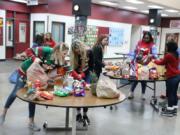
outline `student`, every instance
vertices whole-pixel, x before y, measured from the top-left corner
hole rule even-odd
[[[147,55],[151,54],[153,58],[154,57],[158,57],[155,55],[157,55],[157,51],[155,46],[153,40],[152,36],[150,32],[145,32],[143,36],[142,40],[140,40],[136,46],[135,52],[135,56],[133,62],[135,65],[137,62],[137,56],[140,52],[142,48],[143,49],[147,51],[146,52],[144,53],[147,53],[142,55]],[[131,86],[130,92],[128,98],[129,99],[133,99],[134,97],[134,91],[138,83],[137,81],[134,81]],[[145,100],[145,94],[146,86],[146,82],[141,82],[142,89],[142,93],[141,98],[143,100]],[[145,64],[147,64],[146,62]]]
[[[44,36],[44,44],[45,46],[49,46],[49,47],[53,48],[57,45],[56,44],[52,37],[52,34],[48,32],[48,34],[47,32]]]
[[[44,34],[38,34],[35,36],[35,40],[34,40],[32,48],[43,46],[44,42]]]
[[[27,77],[26,76],[26,72],[33,62],[39,62],[44,61],[43,63],[48,65],[56,63],[57,64],[64,64],[64,58],[67,53],[69,48],[68,47],[66,44],[63,44],[59,45],[53,49],[49,47],[37,47],[33,49],[35,51],[32,54],[28,59],[21,63],[20,67],[18,69],[17,81],[5,104],[3,111],[0,117],[0,125],[4,123],[7,112],[11,105],[14,101],[16,98],[16,94],[19,89],[23,88],[26,82]],[[34,122],[35,108],[35,104],[31,103],[29,103],[29,128],[34,131],[40,131],[40,128],[36,126]],[[56,55],[58,53],[61,55]]]
[[[106,45],[107,47],[108,43],[108,37],[106,35],[103,35],[99,36],[96,43],[93,47],[92,50],[93,50],[94,64],[94,70],[96,74],[98,77],[98,79],[102,71],[102,69],[105,65],[103,61],[104,49]]]
[[[168,102],[168,106],[162,109],[161,115],[169,116],[173,116],[177,115],[178,101],[177,93],[178,87],[180,80],[180,70],[178,70],[179,58],[177,50],[178,47],[176,43],[174,42],[168,42],[166,45],[166,52],[165,57],[159,60],[154,60],[154,63],[161,65],[165,65],[167,71],[166,72],[166,86]]]
[[[83,43],[78,40],[74,40],[76,41],[73,41],[71,48],[70,60],[73,71],[73,73],[72,73],[74,78],[80,80],[84,79],[88,84],[90,79],[89,73],[93,70],[93,58],[91,50],[86,50],[86,48]],[[84,107],[86,108],[83,108],[83,117],[81,114],[81,110],[79,107],[77,110],[78,112],[76,118],[77,121],[81,122],[81,120],[83,120],[89,124],[90,124],[90,121],[87,115],[88,108]]]

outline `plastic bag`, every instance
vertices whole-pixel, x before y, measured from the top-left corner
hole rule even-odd
[[[40,87],[44,87],[43,88],[47,87],[47,82],[49,78],[48,77],[44,70],[39,64],[40,63],[35,62],[33,63],[32,64],[28,69],[27,72],[27,80],[31,81],[34,85],[38,79],[40,83]]]
[[[116,84],[110,79],[108,78],[110,77],[107,77],[101,74],[98,82],[97,85],[96,89],[97,97],[104,98],[118,98],[119,96],[119,92],[116,87]]]
[[[18,72],[18,70],[14,70],[16,71],[12,72],[8,79],[9,79],[9,82],[15,84],[16,84],[17,80]]]
[[[138,80],[149,80],[149,70],[148,66],[140,66],[142,67],[138,68]]]

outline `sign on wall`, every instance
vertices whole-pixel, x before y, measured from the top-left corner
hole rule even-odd
[[[3,44],[3,18],[0,18],[0,46],[4,45]]]
[[[19,42],[24,43],[26,42],[26,23],[19,23]]]
[[[124,29],[118,28],[110,28],[109,33],[110,37],[109,35],[109,46],[122,46],[124,43]]]
[[[171,20],[170,23],[170,28],[180,28],[180,20]]]
[[[177,43],[178,44],[179,37],[179,33],[166,33],[165,43],[170,42],[168,41],[173,41]]]

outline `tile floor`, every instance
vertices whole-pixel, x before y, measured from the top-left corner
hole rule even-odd
[[[105,109],[103,108],[90,109],[88,113],[91,121],[91,125],[89,126],[87,131],[78,131],[76,135],[142,135],[180,135],[180,113],[178,116],[170,118],[161,116],[155,111],[153,109],[149,104],[151,95],[153,94],[151,90],[147,89],[146,96],[146,100],[141,102],[140,95],[140,84],[136,89],[136,94],[134,100],[128,100],[118,105],[118,109],[110,110],[109,107]],[[71,132],[57,131],[46,131],[42,129],[40,132],[31,132],[27,127],[28,118],[27,120],[28,112],[28,107],[26,102],[19,100],[21,99],[16,99],[9,111],[7,115],[6,120],[3,126],[0,126],[0,135],[71,135]],[[8,77],[13,70],[17,67],[20,62],[11,60],[6,61],[0,61],[0,85],[1,83],[0,92],[0,113],[8,95],[12,91],[13,85],[8,82]],[[59,108],[54,108],[50,107],[47,109],[43,106],[37,106],[36,115],[36,121],[37,125],[42,126],[45,121],[48,121],[49,126],[63,125],[65,120],[65,109]],[[164,82],[162,82],[157,84],[158,95],[165,90]],[[121,91],[127,95],[130,87],[128,86],[121,89]],[[70,121],[71,123],[71,116]]]

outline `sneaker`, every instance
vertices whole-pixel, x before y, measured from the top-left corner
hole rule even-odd
[[[89,125],[90,125],[90,121],[87,115],[84,115],[83,118],[85,122]]]
[[[145,94],[142,94],[141,96],[141,100],[145,100],[146,98],[145,99]]]
[[[172,117],[177,115],[177,109],[169,110],[168,111],[167,107],[163,108],[162,107],[161,115],[163,116]]]
[[[30,123],[29,125],[29,129],[33,131],[40,131],[42,129],[40,128],[34,123]]]
[[[128,98],[129,99],[133,99],[134,97],[134,93],[132,92],[130,92]]]
[[[4,125],[3,124],[5,121],[5,115],[1,115],[0,118],[0,125]]]
[[[77,121],[81,122],[83,119],[81,114],[80,113],[76,115],[76,121]]]

